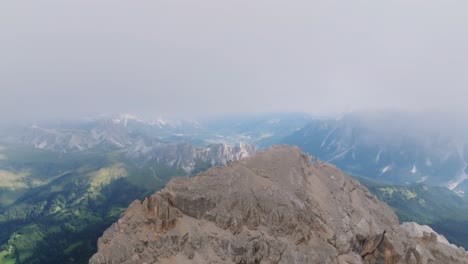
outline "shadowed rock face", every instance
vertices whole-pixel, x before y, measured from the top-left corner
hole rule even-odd
[[[278,146],[266,151],[226,166],[213,168],[192,178],[176,178],[169,182],[165,188],[144,200],[132,203],[120,220],[109,228],[98,241],[98,251],[90,260],[90,264],[120,263],[304,263],[468,263],[468,256],[465,251],[448,244],[438,242],[437,235],[415,224],[400,226],[397,217],[389,207],[376,199],[362,186],[331,165],[320,162],[313,162],[296,147]]]

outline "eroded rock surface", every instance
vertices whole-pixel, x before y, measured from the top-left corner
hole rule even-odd
[[[312,161],[296,147],[278,146],[249,158],[234,162],[226,166],[213,168],[192,178],[176,178],[170,181],[165,188],[144,200],[132,203],[119,221],[111,226],[98,241],[98,251],[90,260],[90,264],[119,263],[131,264],[156,263],[242,263],[246,264],[265,263],[333,263],[339,264],[370,263],[468,263],[468,255],[464,250],[449,244],[439,242],[436,234],[415,224],[400,226],[397,217],[390,208],[375,198],[361,185],[331,165],[321,162]]]

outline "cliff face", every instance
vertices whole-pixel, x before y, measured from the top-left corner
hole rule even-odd
[[[213,168],[192,178],[175,178],[164,189],[141,201],[134,201],[119,221],[111,226],[98,241],[98,251],[90,260],[90,264],[120,263],[289,263],[468,263],[468,256],[465,251],[449,244],[429,229],[413,223],[400,226],[397,217],[389,207],[376,199],[362,186],[331,165],[314,161],[294,147],[279,146],[226,166]]]
[[[197,166],[197,163],[202,163],[210,167],[218,165],[225,165],[230,162],[244,158],[253,155],[256,151],[255,147],[249,144],[241,143],[235,146],[232,146],[221,143],[217,144],[212,144],[206,147],[198,148],[189,143],[179,142],[172,143],[159,143],[144,147],[140,144],[136,144],[134,148],[127,153],[128,156],[134,158],[142,158],[147,162],[155,162],[165,164],[171,167],[176,167],[184,170],[187,174],[191,174]]]

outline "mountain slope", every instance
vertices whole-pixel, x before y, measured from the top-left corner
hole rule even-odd
[[[321,159],[337,166],[348,173],[362,176],[393,184],[423,183],[434,186],[444,186],[463,194],[467,189],[463,183],[467,179],[468,147],[468,139],[466,131],[459,131],[460,125],[442,121],[432,116],[389,113],[360,114],[350,114],[338,119],[316,119],[301,129],[284,138],[281,143],[299,146],[302,150],[315,155]]]
[[[399,225],[398,219],[392,210],[369,193],[364,187],[329,164],[318,162],[311,163],[309,157],[300,152],[298,148],[279,146],[224,167],[213,168],[192,178],[177,178],[170,181],[164,189],[147,198],[142,202],[134,201],[119,220],[108,229],[99,240],[97,253],[90,260],[90,264],[119,263],[339,263],[425,263],[429,261],[437,263],[468,263],[468,256],[466,252],[448,243],[428,228],[413,224]]]
[[[464,196],[463,198],[447,188],[420,184],[407,185],[403,186],[385,184],[364,178],[354,176],[359,182],[365,186],[380,200],[391,206],[399,217],[401,221],[412,221],[431,226],[435,230],[443,235],[452,243],[468,248],[468,232],[466,229],[468,222],[468,201]]]

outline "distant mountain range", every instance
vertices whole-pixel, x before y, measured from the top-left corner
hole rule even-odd
[[[429,224],[448,238],[451,242],[466,246],[468,242],[462,236],[467,233],[468,208],[464,193],[468,191],[465,156],[467,149],[464,130],[455,124],[434,116],[404,115],[397,113],[351,114],[338,118],[320,118],[301,113],[233,116],[200,120],[168,120],[160,118],[148,121],[128,114],[90,118],[78,121],[44,122],[22,126],[13,126],[0,129],[0,263],[49,263],[49,259],[61,263],[86,263],[89,256],[95,251],[96,239],[134,199],[140,199],[161,188],[174,176],[190,176],[214,166],[228,164],[275,144],[297,145],[304,151],[332,164],[352,175],[363,183],[378,197],[394,208],[401,219]],[[53,244],[56,250],[44,244],[46,240]]]
[[[278,143],[284,137],[301,128],[312,120],[310,116],[303,114],[272,114],[257,116],[232,116],[221,119],[209,119],[198,121],[188,120],[164,120],[160,118],[155,121],[145,121],[128,114],[123,114],[115,116],[95,118],[72,122],[44,123],[27,126],[10,127],[0,131],[0,143],[7,144],[21,144],[63,153],[101,149],[112,150],[121,149],[148,142],[152,144],[157,143],[182,142],[190,143],[198,147],[219,143],[234,145],[244,142],[262,148]]]
[[[332,163],[351,174],[364,176],[388,183],[399,184],[423,183],[435,186],[443,186],[455,191],[462,195],[468,191],[468,172],[467,168],[468,156],[468,134],[463,131],[457,123],[443,122],[438,122],[436,117],[427,116],[380,113],[372,114],[352,114],[337,119],[315,120],[283,139],[281,143],[295,145],[325,161]]]
[[[110,151],[119,150],[127,153],[131,156],[146,155],[152,148],[155,153],[165,144],[180,142],[188,143],[196,147],[205,147],[212,144],[238,145],[243,142],[261,149],[277,144],[297,145],[303,150],[323,160],[336,165],[348,173],[368,177],[392,184],[424,183],[428,185],[443,186],[455,191],[462,195],[468,190],[468,141],[468,127],[435,114],[406,114],[390,112],[380,113],[359,113],[349,114],[339,118],[319,118],[300,113],[255,115],[249,116],[232,116],[220,119],[190,120],[167,120],[159,118],[149,122],[128,114],[96,118],[73,122],[50,123],[38,124],[26,127],[16,127],[0,130],[0,145],[22,145],[62,153],[86,151]]]

